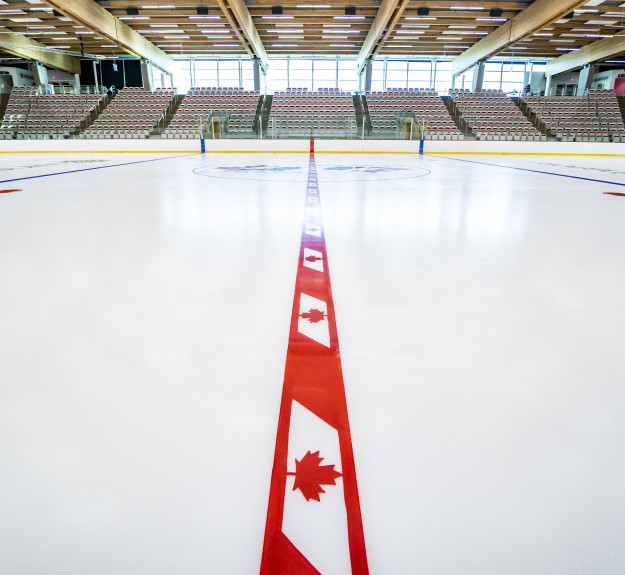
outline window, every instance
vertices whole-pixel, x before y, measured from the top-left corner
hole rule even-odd
[[[253,60],[245,59],[241,61],[241,65],[242,87],[246,90],[254,90],[254,65]]]
[[[484,68],[484,72],[482,90],[498,90],[501,88],[501,84],[502,62],[487,62]]]
[[[312,60],[308,59],[290,59],[289,64],[289,81],[290,87],[299,88],[308,88],[308,90],[312,90]]]
[[[239,60],[218,60],[217,63],[218,70],[219,86],[223,88],[238,88],[239,84]]]
[[[356,92],[359,88],[359,78],[357,74],[357,61],[354,59],[338,59],[338,88],[346,92]]]
[[[455,88],[462,89],[467,89],[472,90],[473,72],[473,67],[464,73],[457,77],[455,83]]]
[[[407,68],[408,62],[399,60],[390,60],[387,62],[386,79],[386,89],[395,88],[407,88]]]
[[[273,59],[269,61],[267,72],[267,93],[273,93],[277,91],[284,91],[289,86],[288,79],[288,71],[289,61],[286,59]]]
[[[337,59],[328,60],[320,59],[313,61],[313,90],[317,90],[320,88],[335,88],[337,83],[336,72],[337,74]]]
[[[507,93],[522,93],[525,85],[525,63],[514,63],[511,62],[502,64],[502,82],[501,89]]]
[[[184,60],[174,60],[173,65],[173,77],[174,85],[177,89],[178,93],[182,94],[186,94],[192,86],[191,71],[191,66],[192,62],[189,58]]]
[[[374,60],[372,63],[372,83],[371,87],[372,91],[381,91],[385,90],[385,60]]]
[[[219,82],[217,60],[194,60],[195,68],[195,78],[194,87],[215,87],[219,86]]]
[[[415,61],[408,63],[408,88],[430,88],[432,84],[432,61]]]
[[[435,83],[434,88],[440,95],[447,94],[451,86],[452,72],[451,74],[452,65],[451,61],[441,61],[439,60],[435,62]]]

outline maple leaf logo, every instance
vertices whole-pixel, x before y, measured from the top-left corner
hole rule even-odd
[[[314,255],[310,255],[306,257],[305,260],[309,262],[315,262],[321,260],[322,260],[322,258]]]
[[[319,455],[319,451],[312,453],[309,450],[300,461],[295,460],[296,468],[295,472],[287,472],[287,475],[295,475],[295,480],[293,490],[299,489],[307,501],[312,500],[320,501],[319,495],[325,492],[321,485],[336,485],[335,480],[342,474],[334,470],[335,465],[319,465],[323,459]]]
[[[326,316],[325,317],[325,312],[317,309],[309,309],[308,312],[303,313],[300,317],[304,319],[308,319],[309,323],[317,323],[324,320]]]

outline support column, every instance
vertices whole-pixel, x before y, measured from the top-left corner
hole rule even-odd
[[[151,65],[149,61],[145,60],[141,60],[140,64],[141,70],[142,81],[142,85],[145,90],[153,91],[154,87],[152,73]]]
[[[93,65],[94,83],[96,93],[99,93],[98,75],[97,64],[97,63],[94,59],[92,62]]]
[[[254,90],[260,93],[261,89],[261,70],[260,61],[258,58],[254,58],[253,62],[254,80]]]
[[[362,74],[364,74],[364,83],[363,90],[366,92],[370,92],[372,83],[372,60],[368,59],[363,69]]]
[[[577,92],[577,96],[584,96],[586,92],[591,86],[594,78],[595,70],[595,65],[586,65],[580,72],[578,81]]]
[[[552,76],[547,74],[546,79],[544,94],[546,96],[550,96],[551,89],[552,83]]]
[[[79,95],[81,88],[80,75],[78,74],[74,74],[74,79],[75,85],[74,83],[75,93]]]
[[[483,87],[485,65],[483,62],[479,62],[474,68],[473,74],[472,89],[473,92],[481,92]]]
[[[451,89],[455,89],[456,85],[456,83],[457,75],[453,75],[452,73],[451,84]]]
[[[48,77],[47,70],[42,63],[37,61],[32,63],[32,70],[36,86],[44,89],[48,83]]]

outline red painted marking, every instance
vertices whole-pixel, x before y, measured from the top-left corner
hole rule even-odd
[[[343,475],[334,470],[335,465],[320,465],[323,458],[319,456],[319,451],[312,453],[308,451],[301,460],[295,460],[296,468],[295,474],[287,472],[287,475],[294,475],[295,479],[294,483],[293,490],[300,489],[306,500],[313,499],[320,502],[320,494],[325,492],[321,485],[336,485],[335,479]]]
[[[261,575],[280,575],[290,573],[301,575],[319,575],[318,571],[289,540],[282,530],[286,489],[288,448],[292,405],[295,400],[336,430],[340,447],[343,491],[347,516],[347,526],[352,575],[369,575],[349,423],[338,341],[335,313],[327,264],[322,272],[304,266],[304,249],[309,248],[321,253],[326,263],[327,257],[320,206],[314,155],[310,155],[307,204],[317,208],[312,216],[308,209],[304,218],[286,364],[270,490],[263,554],[260,571]],[[333,466],[321,466],[324,471],[311,471],[314,456],[319,454],[309,452],[297,465],[295,475],[300,474],[301,464],[305,461],[303,473],[296,485],[303,485],[302,493],[307,496],[324,492],[317,489],[322,485],[335,485],[334,480],[338,475]],[[327,322],[330,336],[330,346],[323,345],[298,331],[298,325],[303,316],[311,322]],[[326,303],[327,314],[317,309],[306,310],[300,317],[300,297],[302,292]],[[318,236],[305,233],[307,224],[317,226],[322,231]],[[307,505],[324,505],[324,499],[321,495],[320,503],[307,499]]]
[[[7,190],[0,190],[0,193],[6,193],[19,192],[23,190],[18,189],[9,189]]]
[[[605,195],[621,196],[625,196],[625,193],[611,192],[604,192]]]
[[[314,154],[314,140],[312,137],[310,140],[310,154]]]

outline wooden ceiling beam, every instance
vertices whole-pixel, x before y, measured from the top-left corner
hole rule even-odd
[[[455,58],[452,64],[452,74],[456,75],[465,71],[477,63],[486,60],[512,44],[521,40],[551,23],[560,19],[581,5],[585,4],[588,0],[535,0],[532,4]]]
[[[167,72],[171,72],[173,65],[173,59],[168,55],[116,17],[92,0],[42,0],[45,4],[77,23],[115,43],[127,52],[139,58],[149,60],[157,67]]]
[[[0,50],[21,58],[37,61],[41,62],[47,66],[74,74],[80,73],[80,60],[72,56],[56,52],[48,48],[43,44],[24,36],[5,29],[0,32]]]
[[[239,35],[239,28],[244,38],[246,50],[251,51],[252,56],[258,59],[264,71],[266,71],[268,60],[267,53],[244,0],[217,0],[218,3],[227,19],[233,18],[235,22],[231,24],[233,28]]]
[[[579,50],[571,52],[549,61],[546,68],[546,74],[549,76],[555,75],[579,68],[583,66],[625,53],[625,31],[610,38],[605,38],[587,45]]]
[[[362,71],[368,59],[372,57],[378,45],[378,41],[389,27],[390,21],[398,22],[408,3],[406,0],[382,0],[380,6],[359,53],[357,61],[358,73]],[[388,38],[387,34],[384,38]],[[399,11],[399,15],[396,16]]]

